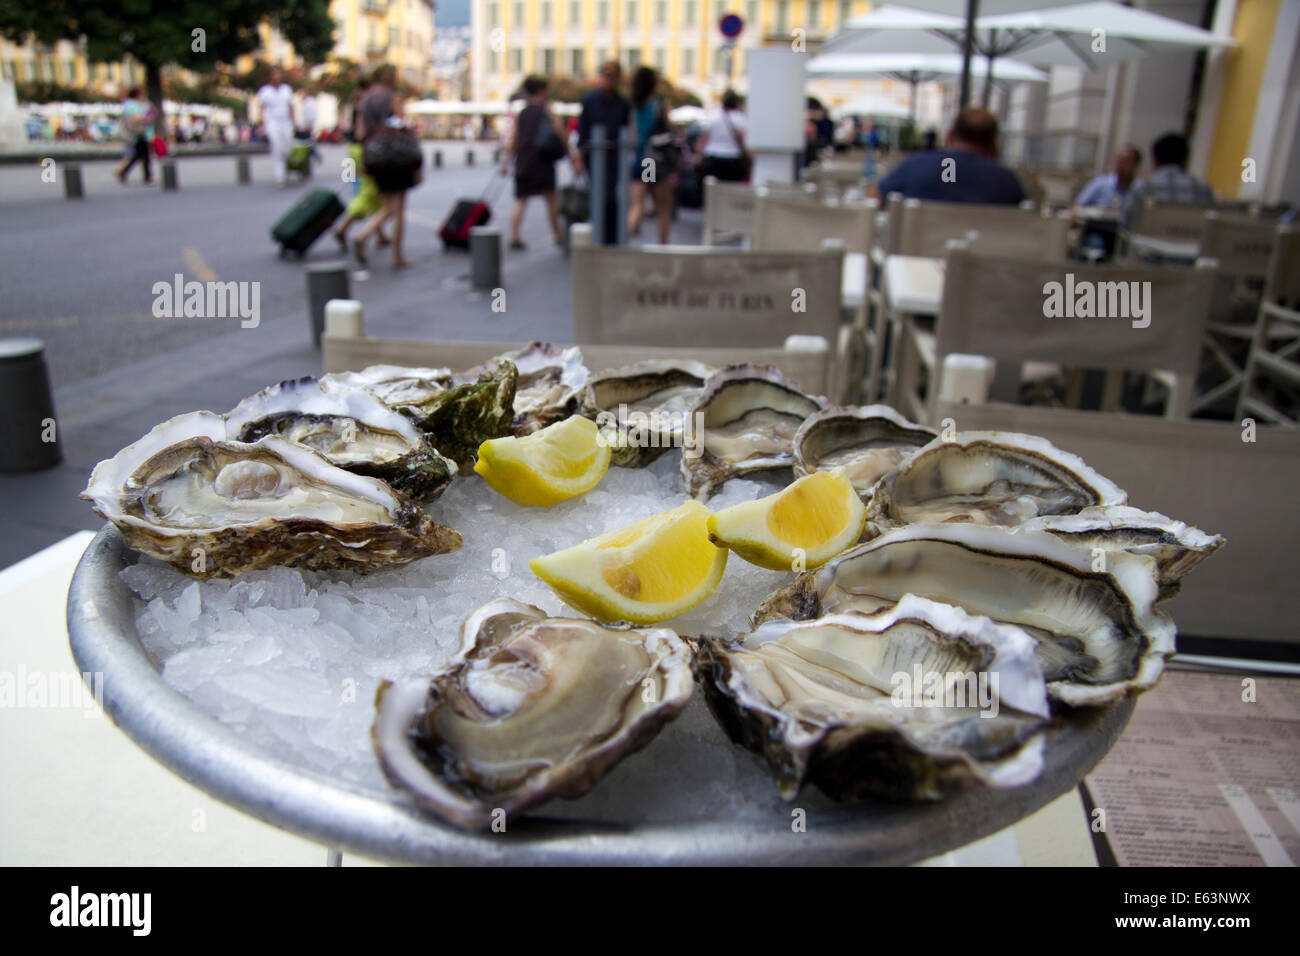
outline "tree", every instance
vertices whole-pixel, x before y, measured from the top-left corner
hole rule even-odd
[[[159,117],[163,116],[163,67],[172,64],[204,73],[260,48],[259,26],[264,20],[274,24],[307,62],[321,62],[333,47],[333,21],[328,12],[329,0],[43,0],[38,4],[23,0],[0,0],[0,33],[20,44],[30,35],[47,45],[63,39],[84,38],[86,55],[93,62],[114,62],[129,54],[145,68],[147,94]]]

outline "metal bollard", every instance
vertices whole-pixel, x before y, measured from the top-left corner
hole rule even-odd
[[[59,463],[62,458],[57,439],[57,426],[48,375],[43,353],[45,343],[33,338],[0,339],[0,473],[22,472],[51,467]]]
[[[350,287],[347,261],[342,260],[331,261],[311,264],[307,267],[307,293],[313,344],[319,349],[325,324],[325,315],[326,305],[330,300],[341,299],[350,299]]]
[[[501,236],[497,227],[481,226],[470,229],[469,249],[471,257],[471,284],[474,289],[491,290],[500,287]]]
[[[242,185],[247,185],[251,184],[251,164],[248,156],[237,156],[237,184]]]
[[[472,167],[475,163],[475,159],[474,150],[471,148],[466,150],[466,165]]]
[[[432,165],[436,168],[441,168],[443,164],[443,155],[441,150],[433,150],[433,160]]]
[[[494,149],[493,160],[494,163],[499,163],[501,159],[502,151],[500,148]]]
[[[178,191],[178,180],[176,164],[173,160],[163,160],[161,165],[162,171],[162,187],[163,191]]]
[[[64,163],[63,168],[65,199],[79,199],[84,198],[82,177],[80,165],[75,163]]]

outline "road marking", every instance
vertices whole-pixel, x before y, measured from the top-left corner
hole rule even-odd
[[[218,275],[206,263],[196,248],[191,246],[187,246],[182,248],[182,257],[189,272],[200,281],[205,282],[217,281]]]

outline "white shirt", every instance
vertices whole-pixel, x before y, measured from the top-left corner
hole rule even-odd
[[[747,132],[745,114],[738,110],[734,110],[724,115],[722,110],[718,109],[711,115],[707,129],[708,141],[704,151],[706,155],[721,157],[738,157],[743,154],[736,137],[732,132],[732,128],[742,136]]]
[[[292,126],[292,104],[293,90],[287,83],[281,83],[278,87],[267,84],[260,88],[257,95],[263,111],[263,122],[268,125],[285,125]]]

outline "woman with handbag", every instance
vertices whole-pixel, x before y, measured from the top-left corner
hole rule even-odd
[[[365,171],[371,176],[382,198],[382,208],[365,227],[354,243],[354,252],[361,265],[367,264],[366,244],[371,235],[377,233],[385,221],[393,221],[391,240],[394,270],[412,264],[402,254],[406,192],[420,181],[423,158],[416,133],[404,126],[402,98],[393,90],[396,80],[396,68],[386,63],[374,72],[371,90],[361,99],[360,106],[363,147],[362,154]]]
[[[351,125],[346,134],[348,143],[347,152],[357,178],[354,184],[354,196],[347,208],[342,222],[333,232],[341,250],[346,253],[348,249],[347,234],[353,224],[374,215],[381,209],[383,201],[373,178],[364,171],[363,147],[364,137],[364,125],[361,115],[361,103],[371,86],[370,75],[363,75],[358,82],[358,92],[352,107]],[[382,247],[390,243],[381,228],[377,233],[377,244]]]
[[[515,164],[515,201],[511,216],[509,246],[513,251],[527,248],[520,237],[523,214],[528,200],[535,195],[543,198],[556,244],[563,245],[564,236],[559,223],[557,209],[555,163],[569,155],[566,137],[547,105],[548,81],[533,74],[523,82],[523,91],[527,98],[527,104],[517,117],[509,140],[504,150],[500,171],[505,176],[511,157]]]
[[[658,82],[657,72],[649,67],[639,67],[633,76],[631,86],[631,113],[629,121],[631,136],[637,144],[637,154],[630,171],[629,184],[630,189],[627,232],[630,237],[638,232],[644,215],[644,205],[647,193],[653,198],[658,227],[659,244],[667,244],[672,218],[673,178],[679,165],[680,153],[675,136],[669,127],[662,98],[654,95]]]
[[[702,175],[711,176],[726,182],[744,182],[750,177],[751,161],[745,144],[746,118],[740,107],[740,97],[732,90],[728,89],[723,95],[721,109],[713,115],[697,143]]]

